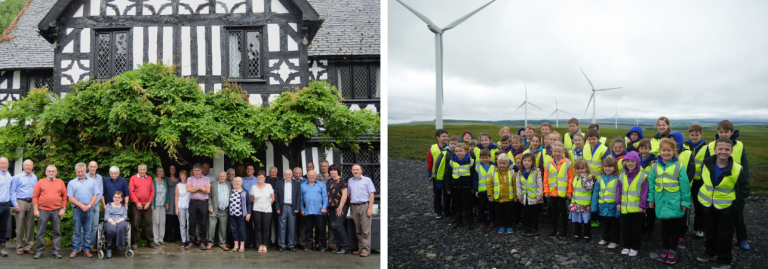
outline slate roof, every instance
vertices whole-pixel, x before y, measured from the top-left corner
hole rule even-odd
[[[325,20],[309,47],[309,56],[315,56],[380,55],[381,31],[380,6],[381,0],[309,0],[309,2],[320,15]]]
[[[54,51],[50,43],[38,34],[38,24],[43,17],[47,14],[57,0],[32,0],[26,11],[23,11],[17,19],[16,28],[6,34],[8,38],[13,37],[11,40],[0,42],[0,70],[17,69],[28,69],[53,68]]]

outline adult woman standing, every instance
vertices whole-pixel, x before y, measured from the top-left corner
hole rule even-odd
[[[125,236],[127,224],[125,221],[127,218],[127,208],[120,203],[123,197],[123,193],[117,190],[113,196],[113,202],[107,205],[104,212],[104,226],[106,233],[107,242],[106,243],[106,254],[107,258],[112,258],[112,248],[116,246],[118,250],[122,250],[126,245]]]
[[[329,171],[330,179],[327,184],[328,198],[328,209],[327,213],[330,221],[329,225],[333,234],[337,248],[332,252],[338,254],[345,254],[349,253],[349,247],[346,232],[344,228],[344,220],[346,217],[349,207],[347,203],[347,181],[341,178],[340,173],[340,168],[338,164],[334,164],[330,166]]]
[[[232,251],[244,252],[246,237],[246,221],[250,221],[252,209],[252,206],[249,191],[242,188],[243,181],[241,177],[235,177],[233,180],[233,188],[230,194],[229,221],[233,239],[233,246]]]
[[[258,183],[252,187],[250,194],[253,204],[253,213],[255,216],[255,230],[259,245],[259,252],[267,253],[267,242],[269,241],[272,210],[271,204],[274,200],[274,191],[270,185],[265,183],[266,178],[263,174],[259,174],[257,178],[258,179]]]
[[[187,170],[181,170],[179,174],[180,180],[176,187],[175,198],[175,212],[178,217],[179,223],[179,227],[182,243],[180,248],[187,249],[192,249],[192,242],[189,241],[188,222],[189,211],[190,193],[186,191],[187,183]]]
[[[154,238],[154,243],[156,246],[165,245],[164,238],[165,232],[166,212],[169,207],[168,184],[168,178],[164,177],[164,170],[162,167],[158,167],[156,171],[156,177],[153,179],[155,192],[155,196],[152,202],[152,227]]]
[[[180,226],[178,217],[176,213],[176,209],[175,200],[170,203],[165,213],[166,217],[165,234],[164,241],[167,242],[173,243],[180,239],[180,233],[179,228]],[[173,164],[169,168],[169,175],[167,183],[168,187],[168,191],[167,196],[170,199],[176,197],[176,186],[180,183],[179,179],[176,175],[176,168]]]

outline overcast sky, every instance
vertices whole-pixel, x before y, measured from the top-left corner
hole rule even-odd
[[[589,84],[578,68],[583,69],[596,88],[624,87],[622,89],[597,93],[597,118],[613,117],[617,105],[623,117],[655,118],[664,115],[671,119],[722,118],[768,118],[768,1],[520,1],[498,0],[458,26],[444,33],[444,119],[506,120],[524,118],[524,110],[513,111],[524,101],[524,84],[528,86],[528,101],[544,109],[528,108],[528,119],[545,119],[555,110],[555,94],[561,109],[583,119],[591,117],[592,109],[584,114],[591,92]],[[422,21],[395,0],[389,0],[388,4],[389,124],[435,119],[435,38]],[[459,0],[401,0],[432,20],[438,27],[443,27],[487,2]],[[573,116],[561,113],[561,119]]]

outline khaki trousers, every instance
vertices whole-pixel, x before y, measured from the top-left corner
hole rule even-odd
[[[351,205],[353,221],[355,222],[356,234],[358,241],[358,250],[362,253],[370,253],[371,229],[372,217],[367,216],[368,204],[363,204],[361,205]]]

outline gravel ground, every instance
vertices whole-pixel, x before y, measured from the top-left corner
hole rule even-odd
[[[426,161],[419,161],[389,158],[389,267],[394,268],[566,268],[662,268],[671,267],[654,260],[661,249],[660,230],[661,224],[657,222],[655,231],[650,241],[643,241],[638,256],[633,258],[620,254],[621,248],[608,249],[597,244],[603,228],[592,228],[593,239],[590,243],[558,240],[542,236],[551,230],[551,225],[544,223],[539,226],[540,235],[533,237],[522,236],[516,228],[514,234],[499,235],[495,229],[474,230],[457,232],[450,228],[447,221],[434,219],[432,204],[433,199],[431,183],[426,180]],[[765,197],[750,197],[745,213],[751,251],[744,251],[734,246],[734,268],[768,268],[768,248],[765,244],[768,228],[764,224],[768,222],[768,204]],[[703,240],[694,239],[690,230],[683,245],[679,245],[677,264],[670,266],[681,268],[710,268],[714,263],[703,263],[696,261],[696,257],[705,251]],[[573,226],[569,224],[569,235],[573,235]]]

